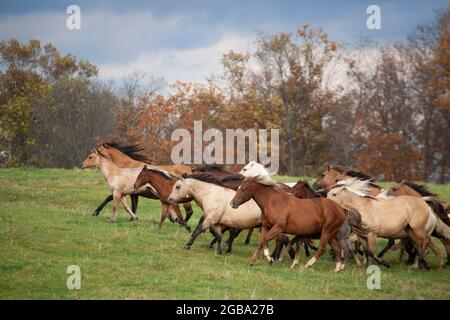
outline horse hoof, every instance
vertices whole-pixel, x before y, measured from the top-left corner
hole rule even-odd
[[[187,246],[187,245],[182,248],[185,250],[190,250],[190,246]]]
[[[99,214],[99,212],[94,211],[92,214],[92,216],[98,216]]]

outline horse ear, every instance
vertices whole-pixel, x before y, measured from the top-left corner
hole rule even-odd
[[[147,170],[148,169],[147,164],[146,166],[145,164],[143,169]]]

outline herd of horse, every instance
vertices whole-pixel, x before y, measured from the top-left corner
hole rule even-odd
[[[244,230],[249,230],[244,243],[248,244],[255,228],[260,228],[260,240],[250,260],[251,266],[255,263],[262,250],[269,263],[283,260],[288,253],[293,260],[292,269],[298,264],[302,246],[306,256],[310,257],[310,249],[316,251],[304,267],[310,268],[330,245],[336,265],[332,272],[341,272],[350,256],[359,268],[362,264],[358,256],[362,254],[367,266],[372,260],[389,268],[389,264],[382,256],[395,245],[401,248],[400,260],[407,252],[409,265],[418,268],[429,268],[426,258],[429,248],[436,257],[439,269],[450,264],[450,206],[422,185],[403,181],[386,190],[376,184],[371,176],[338,166],[327,166],[312,186],[301,180],[296,183],[280,183],[273,180],[271,175],[263,165],[253,161],[244,166],[239,173],[230,172],[218,165],[152,165],[142,153],[143,149],[138,145],[123,145],[116,143],[105,143],[96,147],[82,163],[82,168],[95,168],[101,171],[112,193],[95,210],[93,215],[98,215],[107,203],[112,202],[112,222],[116,220],[118,206],[122,204],[132,220],[137,219],[136,211],[139,197],[159,200],[162,206],[160,229],[167,218],[191,231],[188,222],[193,213],[191,202],[195,202],[204,212],[184,248],[189,249],[200,234],[207,230],[213,235],[210,248],[217,244],[217,254],[222,254],[222,236],[228,230],[227,253],[231,253],[234,239]],[[378,236],[389,240],[385,248],[377,255],[375,251]],[[446,262],[432,238],[437,238],[444,246],[447,257]],[[275,249],[270,253],[268,243],[275,240]],[[314,244],[313,239],[319,239],[317,248]],[[131,209],[127,202],[127,195],[131,200]],[[180,205],[184,208],[185,214],[180,210]]]

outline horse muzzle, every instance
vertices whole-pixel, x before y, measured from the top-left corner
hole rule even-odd
[[[233,209],[237,209],[239,207],[233,200],[232,202],[231,200],[230,205]]]
[[[168,200],[167,198],[167,202],[169,205],[173,205],[177,203],[176,202],[174,199],[170,198]]]

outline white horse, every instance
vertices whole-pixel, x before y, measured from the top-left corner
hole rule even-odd
[[[203,210],[205,218],[197,227],[186,245],[184,249],[189,249],[197,236],[210,227],[214,229],[218,245],[217,250],[218,255],[222,253],[221,242],[223,226],[236,229],[247,229],[259,226],[261,223],[261,211],[259,207],[253,200],[249,201],[237,209],[231,208],[229,204],[236,193],[234,190],[224,187],[221,182],[213,177],[191,176],[187,176],[178,180],[174,185],[171,193],[168,198],[169,203],[181,202],[187,197],[191,196],[198,206]]]

